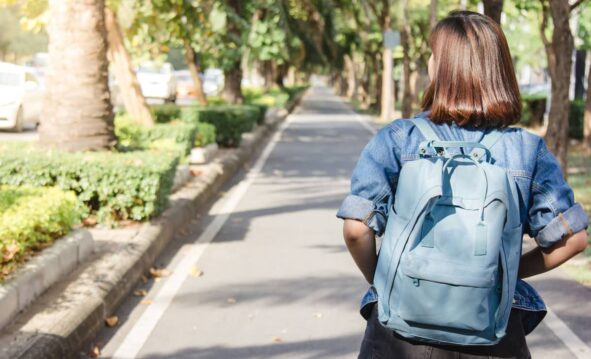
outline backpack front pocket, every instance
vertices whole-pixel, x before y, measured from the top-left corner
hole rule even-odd
[[[430,265],[417,258],[408,260],[403,261],[395,280],[399,281],[397,288],[401,291],[398,306],[398,315],[411,326],[428,327],[440,327],[467,330],[483,331],[493,323],[496,312],[499,305],[500,289],[495,268],[487,269],[464,268],[460,263],[446,263],[445,268],[450,271],[441,271],[441,266]]]

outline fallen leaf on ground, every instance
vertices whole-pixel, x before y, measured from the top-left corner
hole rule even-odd
[[[135,296],[142,297],[147,295],[147,291],[144,289],[138,289],[133,292],[134,297]]]
[[[200,171],[202,170],[190,169],[190,172],[193,177],[197,177],[201,175],[204,172]]]
[[[118,323],[118,317],[116,316],[112,316],[105,319],[105,322],[108,327],[113,327],[117,325]]]
[[[89,355],[92,358],[98,358],[101,354],[99,347],[97,345],[93,345],[90,350]]]
[[[91,227],[96,225],[97,223],[97,218],[92,216],[86,217],[88,218],[83,219],[82,223],[86,226]]]
[[[164,268],[151,267],[149,271],[151,276],[154,278],[166,277],[170,275],[171,273],[170,271]]]
[[[203,275],[204,273],[195,266],[192,266],[189,273],[192,277],[199,277]]]
[[[229,304],[234,304],[238,301],[234,298],[228,298],[227,301]]]
[[[4,253],[3,257],[4,261],[10,261],[15,255],[18,252],[19,248],[18,244],[16,242],[12,242],[12,243],[5,247],[4,249]]]
[[[153,303],[153,301],[151,300],[144,300],[140,302],[140,304],[147,305],[149,305]]]
[[[271,339],[273,343],[280,343],[282,342],[282,338],[277,336],[273,336]]]

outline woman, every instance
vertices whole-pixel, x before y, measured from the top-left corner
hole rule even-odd
[[[428,70],[431,82],[426,90],[423,101],[423,112],[416,116],[430,120],[429,124],[438,136],[444,140],[479,142],[489,129],[503,129],[504,134],[491,151],[496,165],[505,168],[515,180],[519,194],[520,219],[525,232],[537,240],[538,247],[522,256],[519,265],[519,278],[524,278],[552,270],[586,248],[588,217],[580,205],[575,203],[572,190],[565,181],[555,157],[549,152],[542,139],[521,129],[507,128],[520,120],[520,96],[507,42],[499,26],[487,16],[467,11],[452,12],[434,28],[430,41],[432,52]],[[418,145],[426,139],[410,120],[397,120],[380,130],[364,149],[351,179],[351,192],[344,201],[337,215],[344,220],[344,237],[351,255],[368,282],[372,284],[377,261],[375,237],[383,234],[389,207],[396,201],[394,197],[399,172],[404,163],[417,159]],[[359,358],[475,358],[479,357],[524,358],[531,357],[524,337],[540,322],[546,310],[538,294],[523,281],[518,281],[506,334],[499,343],[491,346],[452,346],[432,345],[407,339],[382,326],[377,319],[375,290],[371,287],[362,303],[362,313],[368,322]]]

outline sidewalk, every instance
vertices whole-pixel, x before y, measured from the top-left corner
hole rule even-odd
[[[137,285],[149,292],[145,297],[129,297],[117,312],[121,323],[117,328],[104,328],[94,342],[102,351],[101,357],[134,358],[355,358],[362,338],[365,323],[358,313],[358,302],[366,287],[341,239],[341,222],[335,218],[335,212],[349,189],[349,177],[360,152],[370,138],[372,126],[365,123],[325,88],[313,88],[302,104],[263,153],[250,172],[239,176],[227,186],[208,212],[193,221],[184,235],[177,238],[156,262],[171,270],[171,275],[157,282]],[[589,322],[591,296],[587,289],[567,279],[556,279],[559,271],[534,280],[559,320],[587,346],[591,339]],[[574,358],[568,346],[578,345],[553,321],[550,326],[544,324],[527,338],[534,358]]]

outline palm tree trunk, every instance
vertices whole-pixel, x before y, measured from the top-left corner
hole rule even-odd
[[[48,27],[49,43],[49,62],[46,74],[46,92],[40,130],[40,141],[44,146],[73,151],[110,149],[114,144],[115,138],[113,128],[113,114],[108,83],[107,36],[105,26],[104,10],[105,6],[104,0],[49,0],[50,22]]]
[[[200,65],[198,61],[196,61],[196,54],[192,46],[188,42],[184,42],[184,49],[185,61],[187,65],[193,81],[196,96],[199,103],[204,106],[208,103],[203,89],[203,85],[202,80],[199,74],[201,73]]]
[[[109,7],[105,7],[105,20],[108,37],[109,48],[108,51],[108,58],[111,64],[122,95],[124,105],[127,112],[134,120],[143,125],[148,127],[153,126],[154,120],[143,95],[135,72],[133,68],[131,58],[124,44],[122,35],[114,12]]]

